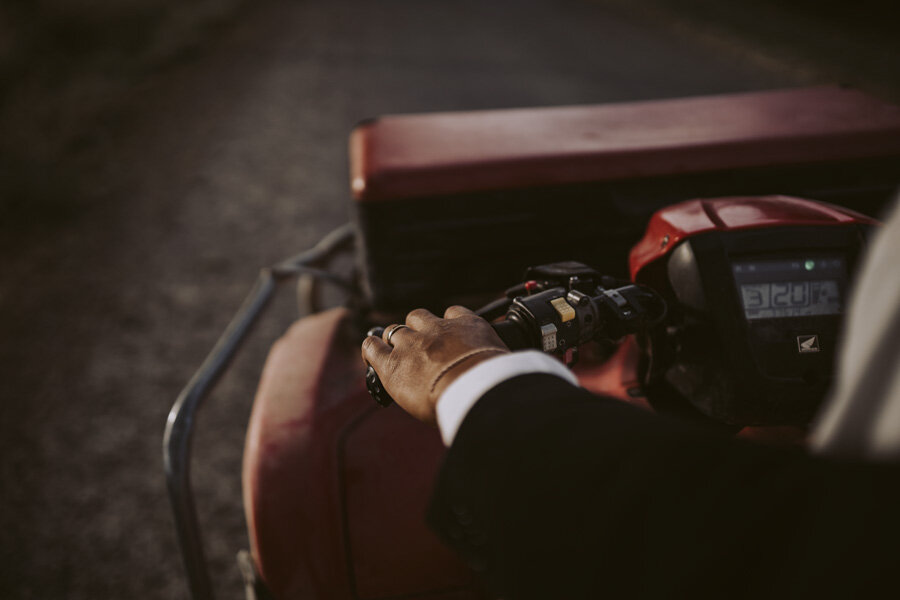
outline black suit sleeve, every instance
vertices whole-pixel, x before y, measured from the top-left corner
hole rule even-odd
[[[777,449],[736,441],[593,395],[554,376],[533,373],[501,383],[479,400],[464,420],[441,468],[429,512],[429,521],[445,541],[459,551],[475,570],[483,572],[494,592],[505,598],[706,598],[872,597],[891,578],[900,558],[900,480],[897,467],[828,462],[794,450]]]

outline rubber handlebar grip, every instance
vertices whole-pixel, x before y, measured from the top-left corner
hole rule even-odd
[[[500,338],[509,349],[514,351],[528,349],[537,347],[529,338],[521,325],[513,320],[505,320],[500,322],[492,324],[492,326]]]

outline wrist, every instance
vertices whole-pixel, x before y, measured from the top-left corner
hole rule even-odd
[[[488,347],[473,350],[460,356],[441,370],[432,382],[429,396],[435,406],[445,389],[454,381],[466,372],[481,363],[502,354],[508,354],[510,351],[504,348]]]

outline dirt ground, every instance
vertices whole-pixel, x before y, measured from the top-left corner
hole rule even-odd
[[[854,69],[807,44],[753,45],[754,27],[673,14],[667,2],[649,2],[635,10],[620,2],[576,0],[512,2],[300,1],[156,3],[134,1],[136,15],[77,21],[107,4],[84,1],[55,17],[49,33],[17,2],[0,25],[12,41],[0,47],[0,71],[9,83],[0,96],[0,122],[4,128],[0,169],[0,412],[0,598],[186,598],[187,590],[162,478],[161,441],[167,411],[249,289],[259,268],[305,248],[350,217],[345,139],[353,125],[363,118],[388,113],[605,102],[760,89],[831,81]],[[240,456],[253,393],[267,347],[292,318],[292,297],[284,294],[200,415],[194,474],[208,557],[218,597],[239,598],[242,592],[233,553],[247,545],[240,503]],[[885,56],[872,71],[856,72],[862,86],[891,96],[898,85],[878,75],[897,63],[896,46],[881,45],[878,31],[864,35],[853,56]],[[16,53],[16,23],[43,30],[42,37],[28,37],[28,61]],[[78,45],[79,36],[106,36],[111,40]],[[121,50],[114,60],[102,52],[104,45]]]

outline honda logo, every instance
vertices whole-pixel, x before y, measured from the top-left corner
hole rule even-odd
[[[819,341],[817,335],[799,335],[797,337],[798,353],[815,353],[820,351]]]

